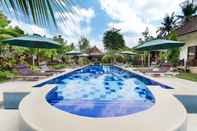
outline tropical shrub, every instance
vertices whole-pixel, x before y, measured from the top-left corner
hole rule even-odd
[[[89,59],[85,58],[81,58],[83,57],[79,58],[78,63],[81,65],[86,65],[90,63]]]
[[[160,52],[159,57],[160,57],[160,61],[163,63],[167,60],[168,54],[165,52]]]
[[[168,56],[167,57],[169,62],[175,66],[176,66],[179,60],[180,50],[179,48],[175,48],[175,49],[168,50]]]
[[[54,64],[56,65],[51,65],[52,68],[57,69],[61,69],[66,68],[66,65],[64,64]]]
[[[115,58],[115,61],[119,63],[123,63],[126,62],[126,57],[125,57],[121,55],[117,55]]]
[[[102,61],[101,59],[102,63],[106,64],[110,64],[114,62],[115,61],[115,57],[111,54],[105,54],[107,55],[103,56]]]
[[[15,74],[9,71],[0,71],[0,82],[2,82],[10,79],[14,77],[15,75]]]

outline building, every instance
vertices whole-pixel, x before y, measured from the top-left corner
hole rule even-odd
[[[90,47],[87,51],[88,56],[89,54],[89,59],[93,61],[101,61],[101,60],[104,55],[104,53],[95,46],[91,48]]]
[[[184,64],[185,66],[187,65],[191,71],[191,72],[196,73],[197,73],[197,15],[195,16],[193,16],[190,21],[186,22],[176,30],[178,40],[181,41],[185,42],[185,47],[184,45],[181,49],[180,56],[180,60],[184,60]]]

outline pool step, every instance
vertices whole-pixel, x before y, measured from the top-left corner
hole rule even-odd
[[[197,131],[197,114],[188,114],[188,120],[187,131]]]

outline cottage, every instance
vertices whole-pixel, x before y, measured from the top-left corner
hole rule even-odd
[[[87,51],[88,56],[89,54],[89,59],[95,61],[100,61],[101,59],[104,55],[104,53],[95,46],[91,48],[90,47]]]
[[[190,21],[186,22],[176,30],[178,40],[181,41],[185,42],[185,46],[182,47],[180,53],[180,60],[184,60],[184,66],[186,66],[187,65],[189,69],[190,69],[192,73],[197,73],[197,16],[193,16]]]

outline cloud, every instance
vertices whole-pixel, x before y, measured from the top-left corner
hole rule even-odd
[[[146,26],[146,25],[136,14],[130,6],[129,1],[123,0],[122,1],[116,0],[100,0],[102,8],[106,11],[106,12],[114,21],[109,23],[109,27],[113,27],[112,26],[122,29],[122,30],[124,33],[133,32],[138,32],[138,33],[142,31]]]
[[[26,32],[26,33],[30,34],[37,33],[35,34],[45,35],[49,37],[53,37],[52,36],[61,34],[68,42],[72,42],[77,43],[77,42],[81,36],[89,36],[92,30],[92,29],[91,25],[90,27],[91,21],[95,16],[95,13],[93,9],[91,8],[86,8],[88,9],[77,7],[76,6],[71,8],[76,11],[76,13],[66,12],[66,11],[62,13],[63,12],[55,12],[55,16],[57,20],[58,26],[58,30],[51,28],[46,28],[42,27],[29,23],[28,24],[23,21],[15,20],[17,19],[12,19],[11,27],[12,26],[18,26]]]
[[[25,33],[32,34],[39,34],[43,36],[45,35],[50,36],[49,34],[50,34],[47,30],[41,27],[35,25],[23,23],[24,22],[20,22],[14,19],[13,19],[10,25],[14,27],[17,26],[19,26],[23,31],[24,29]]]
[[[62,34],[64,38],[70,42],[77,42],[81,36],[87,36],[91,41],[92,45],[96,45],[103,49],[102,42],[102,34],[98,34],[98,33],[92,32],[92,28],[100,28],[105,31],[104,27],[100,27],[100,25],[92,27],[91,23],[94,17],[94,20],[102,21],[100,16],[102,13],[94,11],[98,9],[96,8],[100,8],[108,15],[103,16],[106,23],[106,17],[110,17],[112,19],[107,21],[107,27],[110,28],[114,27],[121,29],[121,32],[124,36],[127,45],[130,47],[134,46],[138,41],[139,37],[141,37],[141,33],[148,27],[151,34],[156,35],[156,31],[163,18],[167,13],[171,13],[174,11],[179,12],[180,10],[179,4],[185,0],[96,0],[100,3],[100,7],[96,5],[90,5],[89,8],[84,8],[77,6],[73,6],[72,9],[77,12],[75,14],[68,12],[56,12],[55,15],[58,21],[59,30],[54,30],[50,28],[46,29],[35,25],[29,24],[25,24],[25,22],[20,22],[16,20],[13,20],[12,25],[18,25],[26,32],[31,34],[36,33],[49,36]],[[90,35],[92,34],[97,34],[99,35],[95,37],[90,37],[96,35]],[[96,13],[100,13],[96,19]],[[63,6],[66,6],[66,4],[62,3]],[[12,18],[11,16],[8,18]]]
[[[58,25],[59,27],[59,31],[68,41],[73,42],[77,42],[81,36],[89,36],[92,30],[92,29],[91,25],[90,27],[91,21],[95,16],[95,13],[93,9],[92,8],[84,9],[86,8],[73,7],[73,11],[74,10],[77,12],[74,14],[70,12],[63,12],[65,13],[56,12],[57,19],[59,19]],[[60,20],[60,16],[64,16],[64,21],[62,21]]]
[[[151,34],[156,35],[157,25],[154,23],[159,23],[162,19],[167,13],[171,13],[178,10],[180,2],[185,0],[120,0],[100,0],[100,3],[101,7],[106,13],[108,15],[112,18],[112,20],[108,25],[109,28],[115,27],[116,28],[121,29],[121,31],[124,35],[126,39],[127,45],[132,46],[130,43],[136,43],[141,33],[142,32],[148,27],[150,31]],[[130,34],[136,34],[131,36]]]

